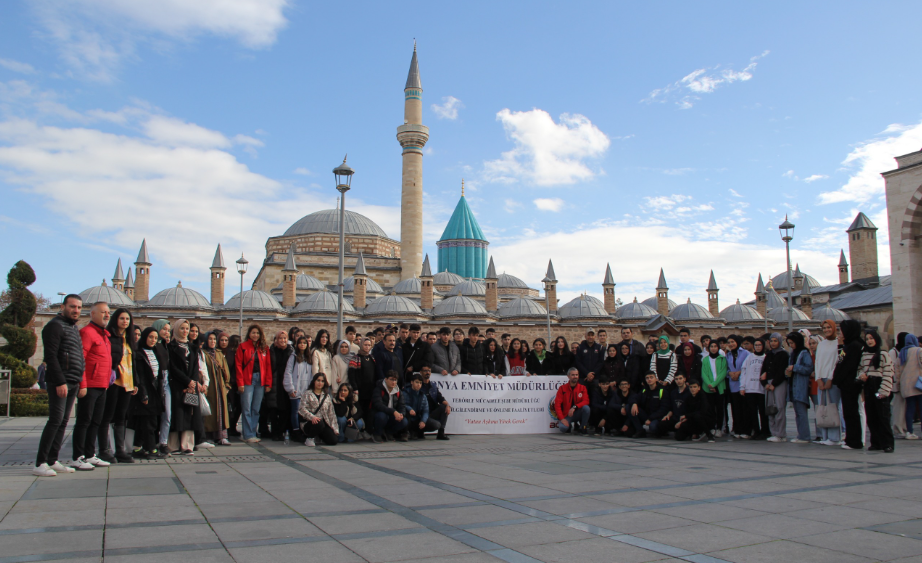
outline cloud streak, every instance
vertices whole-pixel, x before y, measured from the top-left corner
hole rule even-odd
[[[442,98],[443,104],[432,104],[431,109],[437,116],[440,119],[457,120],[459,109],[464,108],[464,104],[458,99],[453,96],[447,96]]]
[[[759,55],[750,58],[749,64],[740,71],[736,71],[731,68],[721,69],[719,65],[709,68],[696,69],[682,78],[662,88],[654,90],[640,102],[649,103],[664,103],[671,100],[681,109],[690,109],[703,95],[712,93],[723,86],[738,82],[744,82],[752,79],[759,60],[771,52],[767,50]]]

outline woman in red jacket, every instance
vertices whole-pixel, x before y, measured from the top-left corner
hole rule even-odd
[[[264,394],[271,391],[273,376],[269,351],[262,328],[257,323],[249,327],[247,331],[247,339],[238,347],[235,357],[237,383],[241,406],[243,426],[243,437],[246,442],[253,443],[260,441],[257,432],[260,410]]]

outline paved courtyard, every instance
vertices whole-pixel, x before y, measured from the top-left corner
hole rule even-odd
[[[353,561],[508,562],[604,561],[777,562],[844,563],[870,561],[922,562],[922,443],[898,440],[895,454],[852,452],[825,446],[735,441],[708,443],[571,437],[555,434],[527,436],[454,436],[451,441],[345,445],[315,449],[272,442],[219,448],[190,457],[114,467],[38,480],[29,474],[44,419],[0,420],[0,563],[28,561],[117,562],[349,562]]]

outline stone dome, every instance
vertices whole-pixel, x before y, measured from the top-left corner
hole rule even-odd
[[[194,290],[182,287],[181,282],[175,287],[166,289],[159,292],[150,299],[144,306],[151,307],[177,309],[191,308],[202,309],[204,308],[211,309],[212,307],[209,301],[201,294]]]
[[[524,281],[519,278],[505,273],[498,275],[497,288],[510,288],[529,289],[528,285]]]
[[[463,295],[468,296],[485,296],[485,285],[483,284],[469,279],[454,286],[449,292],[449,296]]]
[[[501,317],[518,318],[516,317],[540,317],[544,318],[548,315],[545,308],[534,300],[525,298],[516,298],[505,303],[498,308],[498,315]]]
[[[686,304],[680,305],[671,310],[669,316],[674,319],[679,320],[690,320],[713,319],[713,315],[704,307],[691,302],[690,297]]]
[[[653,296],[641,302],[641,304],[645,305],[657,311],[657,297]],[[671,311],[676,308],[677,304],[672,300],[667,298],[667,307],[669,311]]]
[[[330,313],[334,314],[338,313],[338,295],[328,291],[324,290],[305,297],[293,310],[294,313]],[[343,304],[343,312],[355,312],[354,307],[344,297]]]
[[[420,278],[411,278],[402,280],[395,285],[392,290],[392,294],[421,294],[422,282]]]
[[[268,293],[257,290],[247,290],[242,293],[243,307],[244,311],[266,311],[279,312],[284,310],[277,299]],[[225,309],[239,310],[241,303],[241,294],[239,293],[229,299],[224,305]]]
[[[434,316],[485,316],[488,314],[483,304],[466,296],[456,295],[445,299],[438,303],[433,309]]]
[[[339,234],[339,221],[340,209],[330,209],[315,212],[303,217],[288,228],[283,236],[303,235],[316,233],[325,234]],[[386,233],[372,220],[353,211],[345,210],[345,234],[352,235],[358,235],[375,236],[387,238]]]
[[[831,320],[837,323],[842,321],[851,319],[851,317],[843,311],[841,310],[830,307],[827,305],[818,306],[812,310],[812,320],[816,321],[820,323],[826,320]]]
[[[730,305],[720,312],[720,317],[724,319],[729,323],[744,323],[750,321],[761,321],[765,319],[761,316],[755,308],[750,306],[741,304],[738,299],[736,304]]]
[[[374,280],[369,277],[366,277],[366,294],[383,294],[384,292],[382,287]],[[343,279],[343,288],[344,292],[353,292],[355,279],[353,275]]]
[[[787,289],[787,272],[783,272],[771,278],[771,282],[774,287],[785,292]],[[804,277],[804,284],[809,285],[811,289],[815,288],[822,287],[822,284],[818,282],[815,278],[807,274],[803,273]],[[792,276],[794,275],[794,271],[792,271]]]
[[[115,307],[134,307],[135,303],[122,291],[106,285],[90,287],[79,294],[84,304],[84,308],[89,309],[89,307],[98,302],[104,302]]]
[[[779,295],[772,287],[772,289],[766,288],[766,295],[767,299],[766,304],[766,310],[769,311],[781,307],[785,307],[787,304],[786,300]]]
[[[423,313],[419,306],[410,299],[396,295],[388,295],[374,300],[371,304],[367,305],[364,311],[365,315],[384,315],[415,316],[422,315]]]
[[[766,316],[776,323],[787,323],[791,316],[791,311],[786,305],[781,307],[777,307],[768,311]],[[793,321],[810,321],[809,317],[799,309],[793,308]]]
[[[465,281],[461,276],[448,271],[444,271],[435,274],[433,277],[433,284],[443,286],[447,285],[454,286]]]
[[[323,283],[318,279],[307,274],[299,273],[296,279],[296,292],[315,291],[320,291],[326,289]],[[284,287],[284,283],[280,283],[271,291],[283,291]]]
[[[644,303],[639,303],[635,297],[633,302],[625,304],[620,307],[616,310],[616,317],[620,319],[644,319],[651,318],[657,315],[658,313],[656,309]]]
[[[609,315],[597,299],[584,295],[580,295],[558,309],[558,317],[563,318],[609,317]]]

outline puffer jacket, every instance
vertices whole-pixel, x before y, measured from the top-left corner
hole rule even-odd
[[[283,386],[286,392],[290,393],[294,393],[299,397],[308,389],[312,376],[312,364],[308,361],[298,362],[295,354],[291,354],[287,362],[283,380]]]
[[[404,400],[406,411],[409,416],[409,411],[412,410],[416,413],[417,420],[424,423],[428,421],[429,415],[429,402],[426,396],[426,393],[421,387],[419,391],[414,390],[411,383],[404,388]]]
[[[67,319],[60,314],[49,321],[42,331],[42,339],[44,350],[44,360],[47,366],[45,374],[46,388],[51,388],[66,384],[79,384],[83,378],[85,364],[80,331],[76,327],[76,322]]]
[[[80,330],[83,354],[85,361],[83,378],[80,384],[80,388],[108,388],[112,371],[111,345],[108,331],[92,322]]]
[[[448,372],[449,374],[453,371],[461,372],[460,352],[457,346],[450,340],[447,348],[439,341],[431,346],[432,359],[432,363],[431,367],[434,374],[441,374],[443,370]]]
[[[460,372],[471,374],[478,374],[482,369],[484,362],[485,349],[482,343],[476,342],[473,346],[470,339],[465,339],[460,348],[459,353],[462,367]]]

